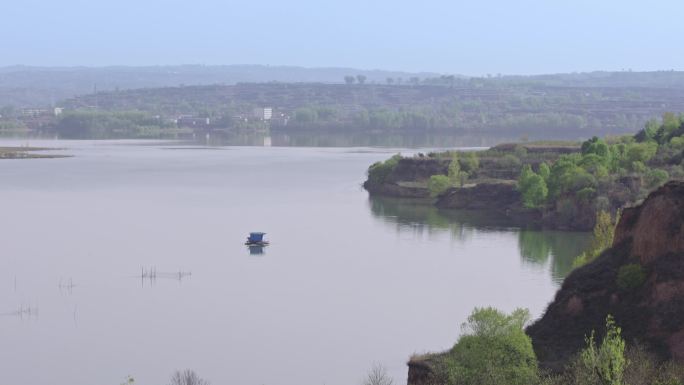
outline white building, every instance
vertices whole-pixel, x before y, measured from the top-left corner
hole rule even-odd
[[[273,115],[273,111],[272,107],[265,107],[263,108],[255,108],[253,112],[253,114],[256,119],[265,120],[271,120],[271,119]]]

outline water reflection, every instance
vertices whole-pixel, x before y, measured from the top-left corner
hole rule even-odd
[[[248,246],[249,254],[252,255],[260,256],[263,255],[265,253],[264,248],[264,246],[258,245],[250,245]]]
[[[493,231],[515,227],[515,223],[509,218],[494,211],[490,212],[463,210],[442,210],[435,207],[430,200],[423,200],[380,197],[370,197],[369,203],[372,214],[390,224],[396,225],[398,230],[417,229],[428,232],[449,230],[453,233],[455,228],[459,234],[465,230]]]
[[[521,262],[549,269],[554,281],[560,282],[572,269],[573,259],[587,247],[589,242],[589,234],[582,232],[572,232],[523,229],[512,220],[496,212],[488,212],[464,210],[441,210],[432,205],[429,200],[404,199],[381,197],[370,197],[369,202],[371,213],[388,225],[394,227],[398,233],[411,233],[418,236],[449,232],[451,239],[464,242],[478,232],[495,232],[518,233],[518,246]]]
[[[265,131],[218,131],[210,133],[208,137],[195,135],[194,139],[206,145],[268,146],[315,147],[381,147],[404,148],[441,148],[464,147],[488,147],[504,142],[513,142],[520,141],[522,137],[514,135],[487,135],[464,132],[400,132],[386,131],[370,132],[366,131],[336,132],[326,132],[267,130]],[[554,139],[577,139],[576,135],[567,138],[561,137]],[[531,140],[535,138],[527,138]]]
[[[548,231],[520,230],[518,234],[520,254],[524,262],[539,265],[550,265],[550,269],[554,280],[561,281],[572,269],[573,259],[589,246],[590,237],[588,233],[580,232]]]

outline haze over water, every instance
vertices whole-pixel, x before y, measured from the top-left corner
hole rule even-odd
[[[352,148],[184,147],[171,143],[110,142],[34,142],[30,144],[65,148],[74,158],[0,161],[0,235],[4,258],[0,259],[0,358],[3,363],[3,382],[10,384],[119,384],[129,373],[141,384],[163,384],[176,369],[191,368],[214,384],[357,384],[374,361],[385,365],[398,384],[406,382],[406,362],[412,353],[447,349],[459,337],[460,325],[475,306],[494,306],[506,311],[527,306],[535,317],[542,313],[575,255],[586,245],[586,234],[521,230],[487,222],[476,216],[386,199],[370,199],[361,186],[369,164],[388,157],[397,150]],[[251,254],[243,243],[248,231],[265,231],[272,244],[261,254]],[[157,270],[157,280],[141,278],[141,269]],[[11,314],[31,306],[37,313]]]

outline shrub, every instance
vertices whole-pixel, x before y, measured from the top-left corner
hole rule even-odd
[[[596,346],[593,330],[590,337],[586,339],[587,347],[580,353],[580,361],[589,376],[593,378],[596,382],[602,385],[623,385],[622,379],[627,362],[624,354],[625,350],[625,342],[621,335],[621,329],[616,325],[612,316],[608,315],[606,322],[606,334],[600,346]]]
[[[684,149],[684,136],[680,136],[676,137],[673,137],[670,141],[670,146],[675,149],[680,150]]]
[[[511,154],[507,154],[502,157],[496,160],[496,164],[498,168],[507,169],[516,169],[516,170],[520,168],[522,164],[521,160],[516,156]]]
[[[545,202],[548,195],[548,189],[544,178],[533,171],[529,165],[525,165],[520,175],[518,182],[518,189],[521,193],[524,206],[528,208],[533,208],[541,206]]]
[[[471,174],[479,168],[479,159],[477,153],[473,152],[466,152],[462,153],[459,159],[460,167],[462,170]]]
[[[428,184],[428,188],[430,192],[431,196],[435,197],[445,192],[451,185],[450,178],[444,175],[434,175],[429,178]]]
[[[646,175],[647,183],[650,188],[654,188],[659,186],[665,183],[669,179],[669,175],[666,170],[656,169],[651,169]]]
[[[534,384],[538,378],[537,362],[532,346],[530,338],[524,333],[523,328],[529,319],[529,311],[519,308],[509,315],[492,308],[476,308],[466,322],[462,326],[464,333],[449,353],[447,357],[447,366],[449,383],[455,385],[477,384],[508,385]]]
[[[545,162],[544,162],[539,165],[538,175],[539,174],[545,181],[547,183],[550,175],[550,169],[547,163]]]
[[[599,137],[594,136],[593,138],[582,143],[581,150],[582,154],[587,155],[594,155],[601,158],[607,158],[610,152],[609,147],[604,140],[597,138]]]
[[[398,163],[401,158],[401,154],[397,154],[383,162],[376,162],[370,166],[367,172],[369,181],[370,181],[376,184],[380,184],[384,183],[386,178],[394,169]]]
[[[625,370],[623,379],[625,384],[634,385],[683,385],[682,379],[684,374],[684,367],[680,364],[670,361],[663,362],[656,354],[647,350],[642,346],[637,344],[627,348],[626,354],[626,358],[629,363]]]
[[[468,177],[468,172],[461,170],[461,165],[458,154],[454,153],[448,168],[448,178],[451,184],[454,185],[463,186],[465,181]]]
[[[593,230],[593,237],[589,249],[584,252],[573,261],[573,267],[578,267],[592,261],[600,255],[603,251],[612,246],[616,225],[619,220],[619,211],[614,221],[609,212],[603,211],[598,211],[596,219],[596,223]]]
[[[581,202],[587,203],[591,201],[592,199],[596,194],[596,189],[589,187],[585,187],[578,191],[577,191],[576,195],[577,199]]]
[[[193,370],[188,369],[184,371],[176,371],[172,376],[170,380],[170,385],[209,385],[210,383],[206,380],[199,377]]]
[[[619,269],[616,282],[618,287],[623,290],[631,290],[642,286],[646,279],[646,274],[643,269],[641,265],[636,263],[628,264],[623,266]]]
[[[625,153],[625,160],[629,163],[635,162],[637,161],[645,163],[649,160],[656,154],[658,147],[657,143],[653,142],[646,142],[642,143],[633,143],[626,146]]]
[[[643,162],[639,161],[633,161],[635,162],[631,162],[629,169],[634,172],[639,173],[644,173],[648,170],[646,166]]]
[[[363,380],[362,385],[393,385],[393,379],[389,375],[386,368],[382,365],[377,363],[372,366],[372,367],[368,372],[365,379]]]

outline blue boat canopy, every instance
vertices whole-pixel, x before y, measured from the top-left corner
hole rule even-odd
[[[261,232],[250,232],[249,236],[248,238],[249,242],[262,242],[263,240],[263,236],[267,233]]]

